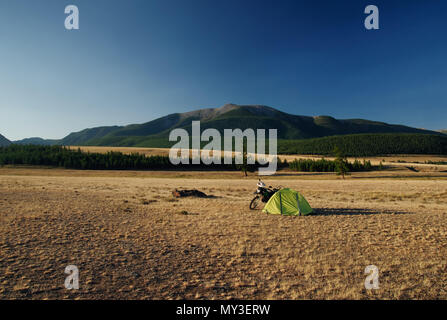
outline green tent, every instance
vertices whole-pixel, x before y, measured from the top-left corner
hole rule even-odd
[[[275,193],[269,200],[265,206],[263,212],[271,214],[292,215],[307,215],[312,213],[312,209],[306,199],[298,192],[294,190],[288,188],[284,188]]]

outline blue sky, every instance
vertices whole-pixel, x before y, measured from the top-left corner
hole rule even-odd
[[[363,118],[432,129],[447,128],[447,45],[446,36],[447,0],[332,1],[172,0],[153,1],[145,0],[39,0],[0,1],[0,133],[12,140],[28,137],[61,138],[71,132],[94,126],[142,123],[167,114],[207,107],[218,107],[227,103],[268,105],[293,114],[308,115],[329,115],[339,118]],[[380,12],[380,30],[367,31],[364,27],[364,8],[369,4],[378,5]],[[76,4],[80,11],[80,30],[68,31],[64,29],[65,5]]]

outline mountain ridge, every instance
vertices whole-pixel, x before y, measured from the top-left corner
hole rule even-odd
[[[201,121],[201,131],[210,128],[215,128],[222,134],[224,129],[230,129],[239,128],[243,130],[248,128],[257,129],[278,129],[278,138],[286,140],[306,139],[337,135],[341,135],[365,133],[410,133],[441,134],[438,132],[414,128],[402,125],[389,124],[384,122],[361,119],[337,119],[327,115],[315,116],[305,116],[286,113],[268,106],[260,105],[238,105],[230,103],[217,108],[205,108],[182,113],[174,113],[140,124],[131,124],[124,126],[106,126],[90,128],[74,132],[59,140],[43,140],[41,143],[69,145],[125,146],[152,147],[166,147],[172,145],[168,140],[169,132],[175,128],[183,128],[191,134],[191,121]]]
[[[11,144],[11,141],[9,140],[1,134],[0,135],[0,146],[7,146]]]

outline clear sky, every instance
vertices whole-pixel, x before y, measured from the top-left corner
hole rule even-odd
[[[339,118],[363,118],[432,129],[447,128],[447,0],[326,1],[201,0],[66,0],[0,0],[0,133],[12,140],[35,136],[60,139],[71,132],[94,126],[143,123],[167,114],[207,107],[218,107],[227,103],[268,105],[289,113],[303,115],[329,115]],[[371,3],[380,9],[380,30],[367,31],[364,27],[364,8]],[[78,5],[80,12],[80,30],[66,31],[64,7],[69,4]]]

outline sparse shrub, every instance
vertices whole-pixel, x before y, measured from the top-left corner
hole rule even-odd
[[[156,200],[151,199],[151,200],[142,199],[140,200],[141,204],[146,205],[150,204],[151,203],[158,201]]]

